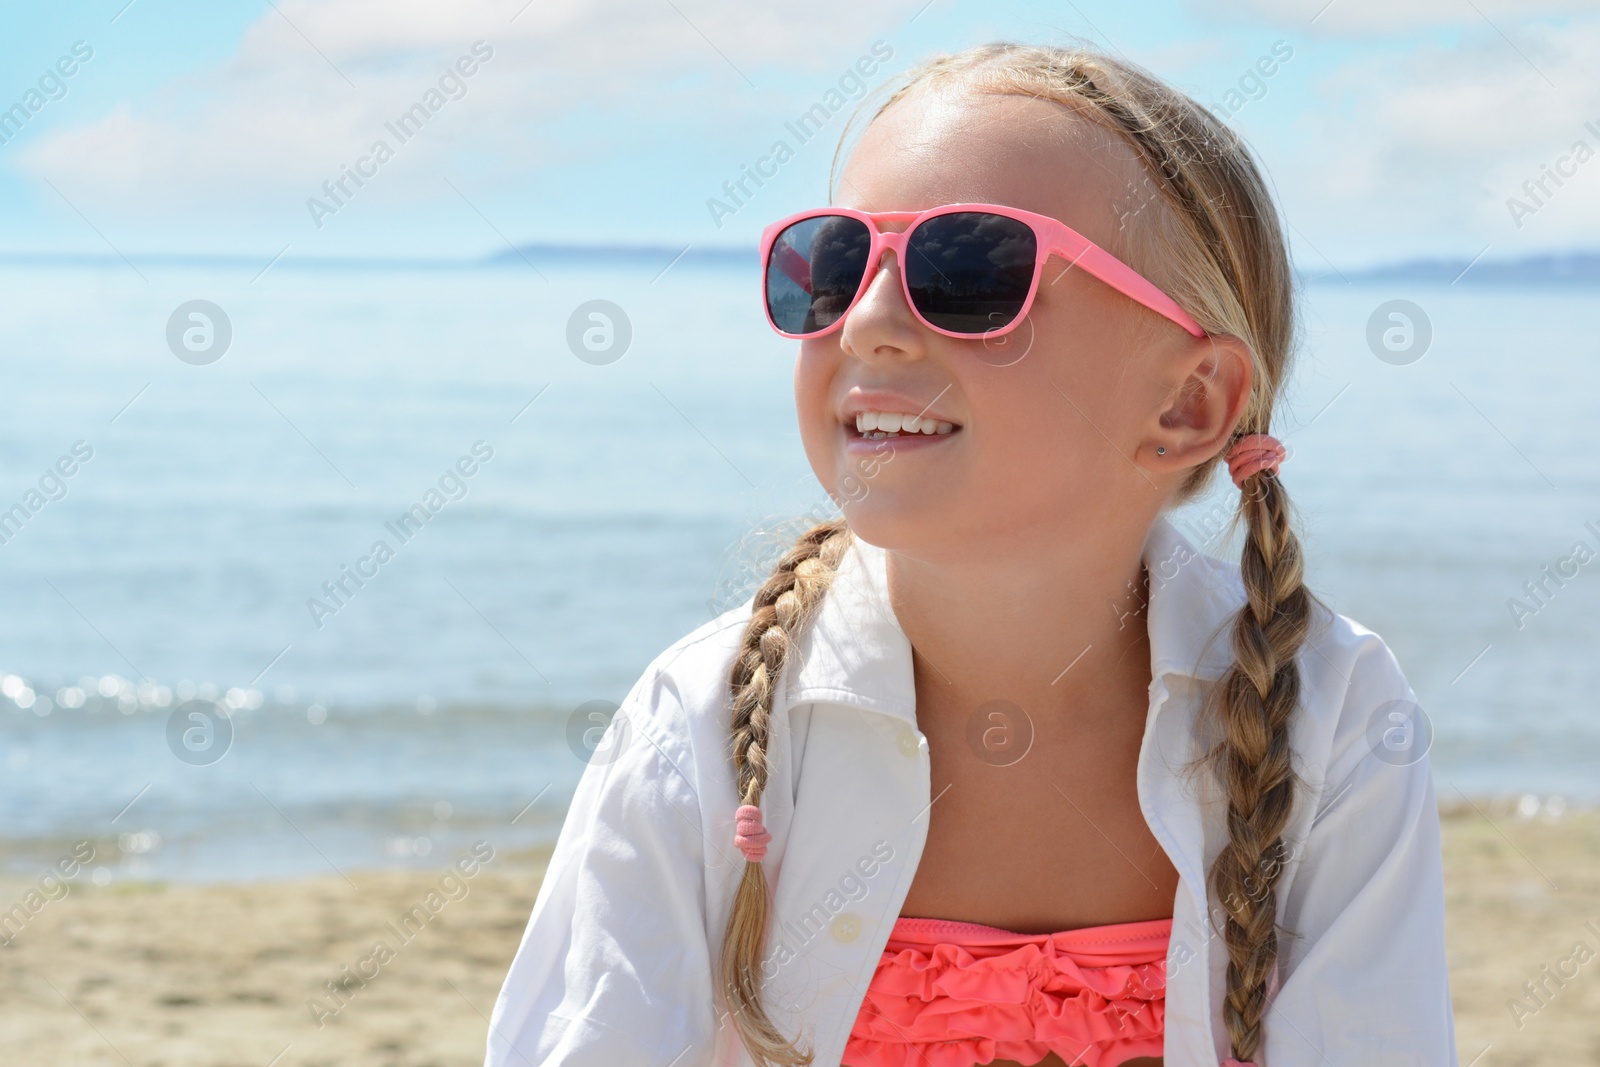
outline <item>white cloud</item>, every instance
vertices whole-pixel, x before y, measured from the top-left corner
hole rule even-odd
[[[364,205],[454,199],[442,177],[470,181],[465,189],[516,190],[570,164],[623,159],[641,138],[688,138],[708,149],[812,100],[878,36],[895,45],[897,67],[915,58],[902,39],[912,8],[889,0],[821,0],[811,5],[734,5],[705,0],[459,0],[277,0],[245,34],[228,60],[121,103],[87,124],[42,133],[9,159],[26,174],[48,179],[89,217],[120,226],[140,219],[194,221],[182,244],[201,244],[211,220],[269,220],[272,233],[310,224],[305,202],[385,136],[397,154],[358,195]],[[1525,247],[1600,243],[1600,158],[1589,164],[1518,230],[1505,204],[1600,118],[1600,14],[1572,14],[1594,2],[1473,0],[1500,29],[1491,28],[1464,0],[1334,0],[1315,25],[1324,42],[1302,46],[1271,92],[1304,94],[1307,105],[1293,118],[1266,105],[1241,113],[1298,230],[1340,263],[1392,258],[1397,249],[1454,247],[1470,254],[1492,239],[1497,257]],[[403,146],[384,130],[481,38],[495,56]],[[1237,35],[1220,30],[1147,55],[1152,68],[1183,68],[1213,87],[1236,73],[1218,65]],[[1191,0],[1217,26],[1230,17],[1305,29],[1325,0]],[[1328,41],[1335,34],[1372,35],[1356,44]],[[1420,26],[1453,27],[1431,35],[1414,32]]]
[[[624,107],[635,122],[657,113],[702,110],[720,85],[734,106],[762,99],[763,80],[798,70],[825,73],[854,55],[861,42],[904,23],[904,13],[886,0],[833,0],[767,9],[682,0],[453,0],[280,0],[244,33],[234,57],[143,98],[124,102],[94,122],[41,135],[19,155],[17,167],[31,176],[48,179],[88,212],[110,211],[125,219],[216,208],[303,210],[303,201],[384,137],[396,153],[367,197],[386,199],[439,195],[440,177],[456,153],[470,149],[482,165],[508,178],[544,167],[566,151],[550,132],[553,124],[610,107]],[[493,57],[429,120],[421,135],[401,146],[383,127],[420,100],[478,39],[493,49]],[[604,129],[584,139],[605,141]]]
[[[1394,247],[1440,247],[1471,255],[1488,243],[1496,257],[1600,243],[1600,159],[1582,170],[1562,189],[1553,185],[1538,218],[1515,227],[1505,201],[1581,138],[1600,153],[1600,140],[1584,123],[1600,124],[1600,17],[1590,17],[1560,28],[1532,25],[1517,28],[1524,50],[1537,56],[1538,71],[1495,33],[1475,34],[1450,47],[1423,44],[1363,53],[1314,85],[1314,103],[1300,115],[1295,133],[1275,136],[1272,168],[1287,205],[1333,260],[1347,263],[1392,258]]]

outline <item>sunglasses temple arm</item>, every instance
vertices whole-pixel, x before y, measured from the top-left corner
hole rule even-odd
[[[1068,259],[1069,264],[1082,267],[1101,280],[1125,295],[1175,322],[1196,338],[1205,336],[1205,330],[1169,296],[1141,275],[1099,246],[1085,240],[1082,247],[1076,250],[1068,248],[1056,248],[1057,252]]]

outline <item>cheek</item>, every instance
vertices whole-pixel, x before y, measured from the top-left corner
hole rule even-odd
[[[816,475],[825,489],[834,490],[835,451],[833,405],[831,386],[840,357],[836,351],[830,354],[827,349],[802,343],[796,362],[794,386],[797,421],[804,449]]]
[[[1040,492],[1049,494],[1071,461],[1071,436],[1062,409],[1071,410],[1047,381],[1031,388],[998,390],[984,397],[981,434],[974,434],[981,474],[975,485],[988,496],[1000,496],[1019,501]]]
[[[982,472],[974,487],[988,498],[1007,500],[1009,510],[1029,512],[1052,507],[1092,492],[1095,480],[1109,473],[1103,469],[1110,460],[1121,462],[1094,423],[1117,421],[1107,402],[1104,382],[1075,371],[1072,361],[1082,359],[1081,351],[1051,353],[1040,346],[1014,366],[988,369],[975,376],[968,396],[983,432],[973,436]]]
[[[802,425],[819,420],[826,411],[827,390],[837,362],[825,353],[802,344],[796,356],[794,383],[796,411]]]

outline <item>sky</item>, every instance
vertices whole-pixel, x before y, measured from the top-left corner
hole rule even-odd
[[[1571,0],[946,0],[817,0],[801,5],[701,0],[220,0],[105,0],[56,6],[5,1],[0,18],[0,253],[120,255],[199,253],[254,257],[476,257],[535,242],[751,247],[765,222],[827,201],[829,165],[848,114],[859,96],[925,56],[1002,38],[1052,44],[1079,37],[1149,68],[1227,119],[1249,142],[1273,183],[1301,264],[1359,267],[1422,257],[1504,258],[1600,246],[1600,2]],[[723,192],[780,139],[794,154],[739,203]],[[786,125],[819,102],[845,104],[804,143]]]

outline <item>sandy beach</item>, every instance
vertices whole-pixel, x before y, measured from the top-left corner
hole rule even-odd
[[[431,871],[353,872],[308,880],[236,886],[116,884],[101,888],[79,875],[65,896],[44,900],[0,950],[0,1061],[7,1064],[142,1067],[311,1067],[348,1064],[451,1067],[481,1064],[488,1014],[528,915],[548,853],[497,854],[469,875],[448,855]],[[1491,1067],[1600,1065],[1600,813],[1590,811],[1520,813],[1509,805],[1478,801],[1446,809],[1444,823],[1450,953],[1461,1065]],[[40,888],[36,881],[0,881],[7,907]],[[341,1006],[327,984],[350,989]]]

